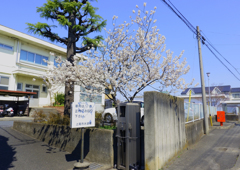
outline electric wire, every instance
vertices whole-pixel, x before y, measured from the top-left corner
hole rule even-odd
[[[176,7],[172,4],[170,0],[168,0],[171,4],[171,5],[166,2],[166,0],[162,0],[172,11],[173,12],[180,18],[178,19],[181,19],[190,30],[198,37],[198,33],[196,29],[193,26]],[[203,37],[199,32],[199,37],[202,41],[203,44],[207,46],[207,47],[218,60],[231,72],[234,76],[236,78],[240,81],[240,79],[225,65],[216,54],[212,51],[208,45],[206,45],[209,44],[223,59],[224,57],[224,60],[234,68],[238,73],[239,74],[240,74],[236,68],[219,52],[211,43],[210,41],[205,39],[205,37]],[[173,9],[174,7],[175,9],[175,10]],[[207,42],[207,44],[205,43]]]
[[[173,12],[181,19],[190,30],[196,34],[197,34],[196,31],[196,29],[191,27],[192,26],[188,26],[190,25],[186,22],[188,21],[186,21],[172,8],[165,0],[161,0],[164,2],[165,2],[165,3],[172,11]]]
[[[235,77],[236,78],[240,81],[240,80],[227,66],[218,58],[220,57],[216,57],[218,56],[211,50],[207,44],[205,44],[205,45],[216,58],[229,70]]]
[[[208,43],[220,56],[230,65],[234,68],[239,75],[240,75],[239,71],[224,57],[212,44],[209,40],[206,40],[207,43],[208,41]],[[205,35],[205,37],[206,37],[206,36]]]
[[[168,0],[169,2],[174,8],[185,20],[191,27],[194,31],[195,30],[194,34],[195,33],[197,33],[196,29],[195,28],[185,17],[174,5],[170,0]]]

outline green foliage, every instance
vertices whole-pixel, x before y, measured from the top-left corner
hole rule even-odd
[[[75,42],[82,38],[84,44],[88,47],[92,47],[97,48],[97,42],[103,40],[102,36],[96,36],[94,39],[87,37],[89,33],[101,31],[106,25],[106,21],[100,16],[96,14],[97,8],[93,7],[89,1],[90,0],[46,0],[48,1],[42,5],[44,6],[36,8],[38,13],[39,11],[41,17],[46,19],[50,19],[54,21],[57,21],[60,26],[67,27],[71,28],[75,36]],[[52,41],[57,41],[63,43],[67,45],[69,40],[67,36],[62,38],[58,36],[58,34],[52,32],[51,28],[58,27],[55,25],[49,25],[46,23],[38,23],[36,24],[27,23],[29,31],[35,34],[49,38]],[[84,48],[84,50],[79,50],[82,52],[88,48]],[[71,18],[75,18],[72,21]]]
[[[69,127],[70,123],[70,119],[69,116],[66,115],[62,116],[62,115],[58,113],[56,114],[50,113],[47,120],[47,124],[60,125],[68,125]]]
[[[101,126],[102,122],[102,113],[95,112],[95,127],[98,128]]]
[[[103,129],[107,129],[111,130],[116,129],[116,126],[104,126],[99,128]]]
[[[54,97],[54,98],[55,101],[53,105],[55,106],[58,105],[63,105],[64,104],[65,96],[63,93],[56,93]]]
[[[66,115],[62,116],[60,113],[54,114],[55,113],[50,113],[48,116],[41,111],[36,111],[33,116],[34,118],[34,122],[39,123],[49,124],[58,125],[65,125],[69,126],[70,124],[70,119],[68,115]]]
[[[83,38],[83,44],[87,46],[89,46],[93,45],[94,48],[97,49],[98,43],[103,40],[105,39],[101,36],[97,36],[93,39],[86,37]]]
[[[46,114],[45,114],[41,111],[35,111],[35,112],[32,117],[34,118],[34,122],[39,123],[46,123],[47,122],[47,118]]]

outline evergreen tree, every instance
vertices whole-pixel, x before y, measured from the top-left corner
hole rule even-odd
[[[49,25],[46,23],[41,23],[39,22],[35,24],[27,23],[29,31],[44,37],[48,38],[52,41],[63,43],[67,46],[67,60],[73,64],[74,62],[74,55],[77,53],[81,53],[86,51],[92,48],[97,48],[98,44],[104,38],[101,36],[97,36],[93,38],[87,37],[91,33],[100,31],[106,25],[106,21],[100,16],[95,13],[97,9],[90,4],[89,0],[48,0],[42,7],[38,7],[37,10],[42,18],[51,19],[58,22],[59,25],[68,29],[68,37],[61,37],[56,33],[52,32],[52,28],[57,27],[56,25]],[[74,87],[68,86],[66,84],[73,84],[70,82],[66,82],[65,86],[65,90],[64,115],[70,115],[70,105],[74,99]],[[80,39],[82,40],[81,44],[84,44],[80,47],[77,47],[76,44]]]

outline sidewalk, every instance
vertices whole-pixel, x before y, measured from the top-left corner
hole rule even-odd
[[[205,136],[196,144],[184,151],[179,155],[176,158],[163,168],[165,170],[240,170],[240,160],[239,156],[240,152],[240,124],[232,122],[230,123],[225,123],[223,127],[219,127],[218,123],[213,126],[210,131],[209,135]]]

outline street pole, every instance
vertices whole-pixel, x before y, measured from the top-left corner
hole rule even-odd
[[[207,113],[206,100],[205,86],[204,82],[203,67],[202,60],[201,45],[200,37],[199,26],[197,26],[197,33],[198,45],[199,59],[200,73],[201,79],[202,95],[203,108],[204,122],[204,134],[208,134],[209,132],[208,117]]]
[[[211,126],[213,126],[211,112],[211,96],[209,82],[210,72],[207,72],[208,79],[209,93],[209,115]]]
[[[208,78],[208,82],[209,90],[209,103],[211,107],[211,98],[210,89],[209,82],[210,72],[207,73]],[[210,113],[209,112],[209,114],[210,114]]]

